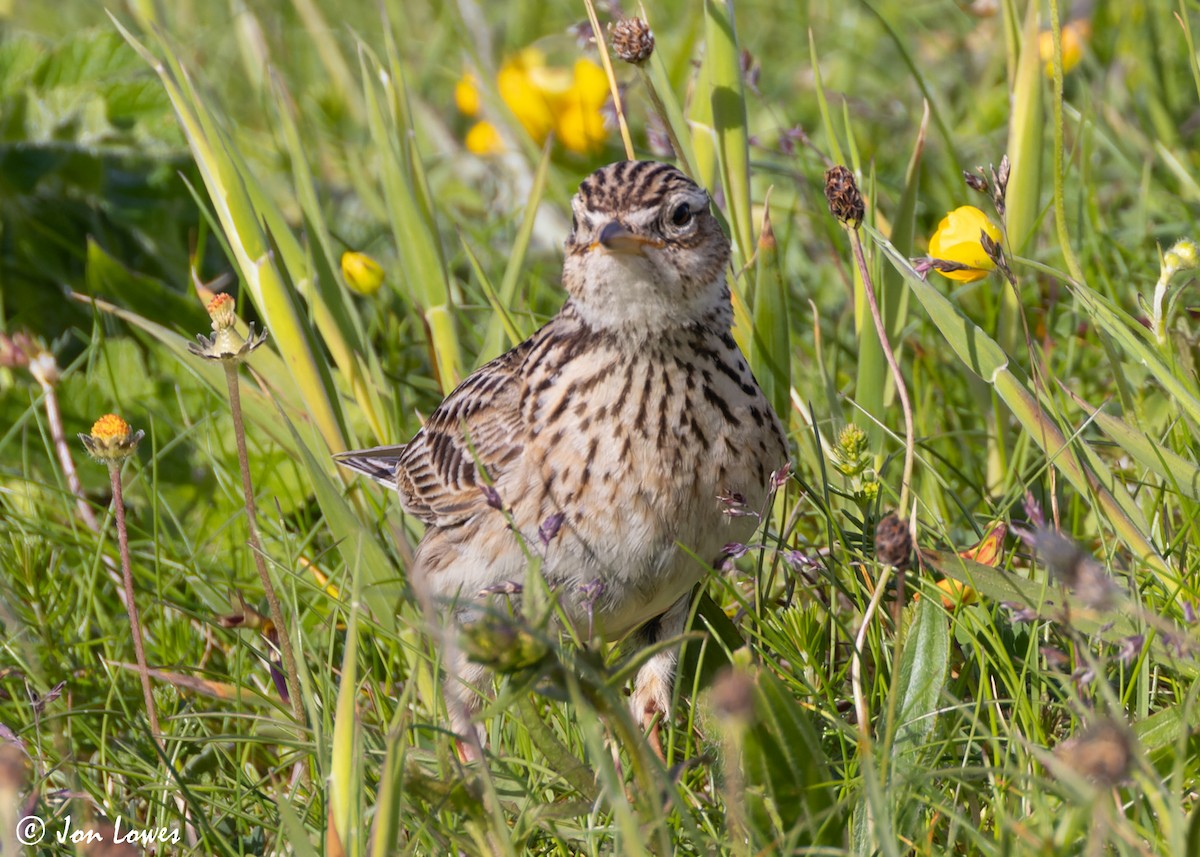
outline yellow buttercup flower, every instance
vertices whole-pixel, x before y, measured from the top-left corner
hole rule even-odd
[[[341,261],[341,267],[344,279],[348,288],[361,295],[371,295],[379,290],[385,278],[385,274],[379,263],[365,253],[351,251],[347,251],[342,254]]]
[[[602,69],[590,60],[578,59],[572,68],[547,66],[545,55],[537,48],[526,48],[505,61],[497,74],[497,88],[500,96],[528,134],[540,145],[553,133],[566,149],[582,154],[597,152],[603,148],[607,135],[601,110],[608,96],[607,80]],[[480,129],[475,142],[481,146],[491,141],[485,136],[486,129]]]
[[[580,59],[575,63],[573,84],[559,99],[559,109],[556,113],[556,132],[563,145],[570,150],[581,153],[597,152],[603,148],[607,135],[601,110],[608,96],[609,91],[607,79],[602,69],[588,60]]]
[[[454,94],[455,102],[459,111],[466,116],[471,117],[477,116],[481,108],[481,98],[478,87],[478,81],[472,73],[468,72],[456,83]]]
[[[1061,30],[1063,74],[1069,73],[1082,60],[1084,48],[1091,35],[1091,22],[1086,19],[1077,19],[1066,24]],[[1053,32],[1046,31],[1039,34],[1039,54],[1045,66],[1046,77],[1053,77]]]
[[[540,146],[554,128],[554,118],[547,96],[546,85],[558,83],[544,73],[544,55],[535,49],[527,48],[504,62],[497,75],[497,86],[500,96],[526,131]]]
[[[943,218],[929,243],[929,254],[933,259],[951,262],[966,266],[964,270],[940,271],[947,278],[963,282],[975,282],[996,268],[995,263],[987,254],[981,242],[981,233],[986,233],[994,242],[999,243],[1001,239],[1000,231],[981,210],[973,206],[960,206]]]
[[[468,130],[464,142],[467,149],[474,154],[483,156],[495,154],[504,150],[503,140],[497,128],[491,123],[485,120],[476,123]]]

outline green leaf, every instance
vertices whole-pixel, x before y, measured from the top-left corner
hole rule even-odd
[[[1067,389],[1075,402],[1087,411],[1098,426],[1137,462],[1165,481],[1181,494],[1194,500],[1200,500],[1200,467],[1160,443],[1156,443],[1138,429],[1101,409],[1094,408]]]
[[[950,635],[947,615],[931,598],[923,598],[916,605],[911,624],[905,636],[898,675],[895,686],[900,695],[896,711],[895,732],[891,746],[895,774],[916,780],[920,775],[920,748],[932,730],[948,668]]]
[[[798,846],[841,846],[845,828],[844,814],[837,801],[837,784],[833,777],[817,730],[808,713],[774,675],[765,669],[756,674],[754,690],[754,720],[745,733],[743,760],[749,820],[761,842],[770,843],[785,835]],[[779,819],[782,829],[777,831],[773,818]]]

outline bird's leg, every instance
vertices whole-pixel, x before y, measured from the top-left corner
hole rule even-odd
[[[647,736],[651,748],[659,758],[666,761],[661,741],[662,722],[669,716],[671,699],[678,658],[678,651],[673,647],[651,656],[640,668],[635,677],[631,705],[633,716]],[[649,622],[635,633],[630,650],[641,649],[667,639],[677,637],[683,633],[690,612],[691,596],[690,590],[664,613]]]
[[[461,761],[465,763],[482,760],[486,734],[482,724],[475,722],[475,716],[482,707],[481,689],[486,681],[487,671],[485,667],[469,658],[462,647],[460,637],[463,627],[472,617],[468,611],[456,609],[446,618],[438,622],[440,626],[435,639],[440,639],[445,675],[443,682],[443,694],[449,719],[450,730],[454,735],[456,753]]]

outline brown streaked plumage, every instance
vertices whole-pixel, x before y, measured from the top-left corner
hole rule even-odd
[[[620,162],[600,169],[584,180],[573,202],[573,225],[565,244],[564,285],[570,296],[556,317],[516,348],[477,370],[447,397],[409,444],[338,455],[342,463],[396,490],[404,509],[428,525],[409,573],[415,584],[460,620],[468,617],[484,589],[523,578],[526,559],[505,512],[530,549],[543,551],[542,570],[572,621],[594,624],[611,641],[635,631],[634,645],[646,645],[681,633],[694,587],[704,570],[688,553],[716,563],[725,544],[749,539],[757,519],[729,515],[728,496],[740,496],[751,511],[763,508],[771,474],[788,460],[783,431],[730,334],[732,311],[724,274],[731,248],[710,211],[708,195],[674,167],[654,162]],[[670,650],[651,657],[636,676],[632,705],[644,726],[668,710],[676,656]],[[483,669],[457,658],[448,690],[469,704],[451,707],[452,713],[470,710],[476,697],[462,688],[479,683]],[[562,521],[544,548],[538,530],[549,520]],[[460,714],[453,726],[461,735],[468,726]]]

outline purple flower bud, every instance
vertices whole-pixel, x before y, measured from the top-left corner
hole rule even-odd
[[[479,487],[484,496],[488,506],[497,510],[503,510],[502,502],[499,493],[494,487],[485,484]]]
[[[746,554],[749,549],[747,545],[734,542],[725,544],[721,553],[730,559],[737,559]]]
[[[1127,666],[1133,663],[1141,654],[1145,643],[1145,639],[1144,635],[1139,634],[1123,638],[1120,642],[1118,648],[1117,657],[1123,664]]]
[[[557,512],[548,517],[539,527],[538,533],[539,539],[544,547],[548,546],[551,541],[556,537],[565,519],[565,515],[561,512]]]

